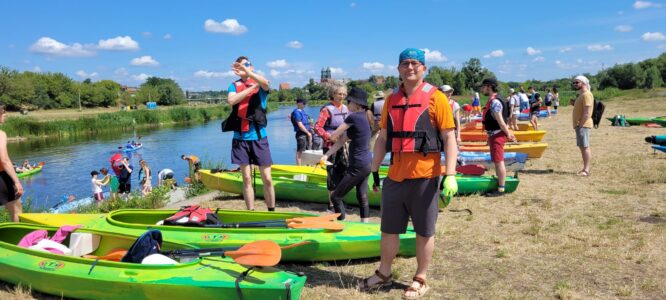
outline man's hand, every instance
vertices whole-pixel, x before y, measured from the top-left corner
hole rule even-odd
[[[379,192],[381,184],[381,182],[378,171],[374,171],[376,172],[372,172],[373,178],[373,182],[372,186],[373,192]]]
[[[21,183],[20,182],[16,182],[15,185],[15,192],[16,198],[17,198],[21,197],[24,193],[24,189]]]
[[[508,133],[507,138],[510,140],[508,141],[514,142],[518,141],[517,140],[514,134],[512,133],[514,132],[509,131],[509,135]]]
[[[249,74],[251,71],[245,65],[238,62],[234,62],[231,66],[232,69],[236,75],[240,76],[240,72],[244,72],[245,74]]]

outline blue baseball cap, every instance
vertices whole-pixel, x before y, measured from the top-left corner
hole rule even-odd
[[[410,59],[414,59],[419,61],[420,63],[425,64],[425,52],[419,49],[413,48],[407,48],[400,53],[399,59],[399,63],[405,60]]]

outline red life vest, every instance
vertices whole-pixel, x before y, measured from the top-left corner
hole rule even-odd
[[[227,120],[224,122],[222,130],[225,131],[233,131],[246,132],[250,130],[250,124],[251,122],[255,124],[255,129],[257,132],[260,139],[259,129],[260,130],[259,126],[266,126],[267,122],[266,115],[266,110],[261,105],[261,100],[259,96],[259,89],[256,89],[237,104],[233,105],[232,110]],[[239,93],[246,89],[250,85],[258,84],[252,78],[248,78],[245,82],[239,79],[234,84],[236,89],[236,93]]]
[[[443,148],[443,144],[439,132],[432,123],[429,112],[430,98],[437,90],[434,86],[424,82],[418,87],[416,92],[408,98],[407,97],[402,87],[394,91],[390,96],[387,101],[389,101],[388,107],[387,138],[386,149],[392,152],[420,152],[424,154],[435,152],[441,152]]]
[[[222,223],[218,218],[216,214],[209,209],[201,207],[197,205],[192,205],[184,207],[178,212],[174,215],[164,220],[164,225],[198,226],[203,227],[209,225],[218,225]],[[188,218],[185,220],[180,220],[184,218]]]

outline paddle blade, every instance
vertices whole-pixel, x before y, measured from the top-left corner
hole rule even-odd
[[[230,257],[238,264],[249,266],[274,266],[278,264],[281,258],[281,254],[282,254],[280,246],[276,243],[268,240],[258,241],[247,244],[235,251],[229,251],[225,252],[225,256]]]
[[[119,248],[115,248],[110,251],[105,255],[101,256],[89,255],[83,255],[82,257],[91,259],[95,259],[111,261],[120,262],[127,252],[127,249]]]
[[[288,223],[286,227],[297,229],[322,229],[336,231],[340,231],[344,229],[344,223],[326,221],[322,222],[320,221],[319,222],[315,222],[293,223]]]
[[[294,223],[315,222],[329,222],[337,220],[337,218],[341,215],[340,213],[336,213],[336,214],[325,215],[314,217],[300,217],[288,219],[285,220],[285,222],[290,223]]]

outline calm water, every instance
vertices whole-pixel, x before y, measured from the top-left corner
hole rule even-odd
[[[215,120],[203,125],[174,127],[161,129],[145,129],[132,132],[73,137],[62,139],[38,139],[17,143],[9,143],[8,150],[13,162],[20,165],[27,158],[32,164],[42,161],[46,163],[41,173],[21,179],[26,191],[23,199],[32,198],[34,208],[50,207],[67,195],[73,195],[78,198],[91,196],[90,172],[105,167],[110,169],[109,159],[118,147],[137,136],[141,136],[140,140],[144,145],[143,149],[128,155],[135,170],[134,174],[138,174],[138,163],[140,159],[145,159],[155,175],[152,181],[155,186],[157,182],[156,175],[163,167],[174,170],[179,183],[187,176],[187,163],[180,159],[181,154],[193,154],[199,156],[204,162],[221,163],[230,167],[230,150],[232,133],[220,131],[220,120]],[[283,107],[269,114],[268,137],[271,147],[273,161],[277,164],[295,164],[294,154],[296,146],[292,124],[287,117],[294,107]],[[307,107],[306,112],[315,119],[318,114],[318,108]],[[132,175],[132,191],[139,189],[137,175]]]

